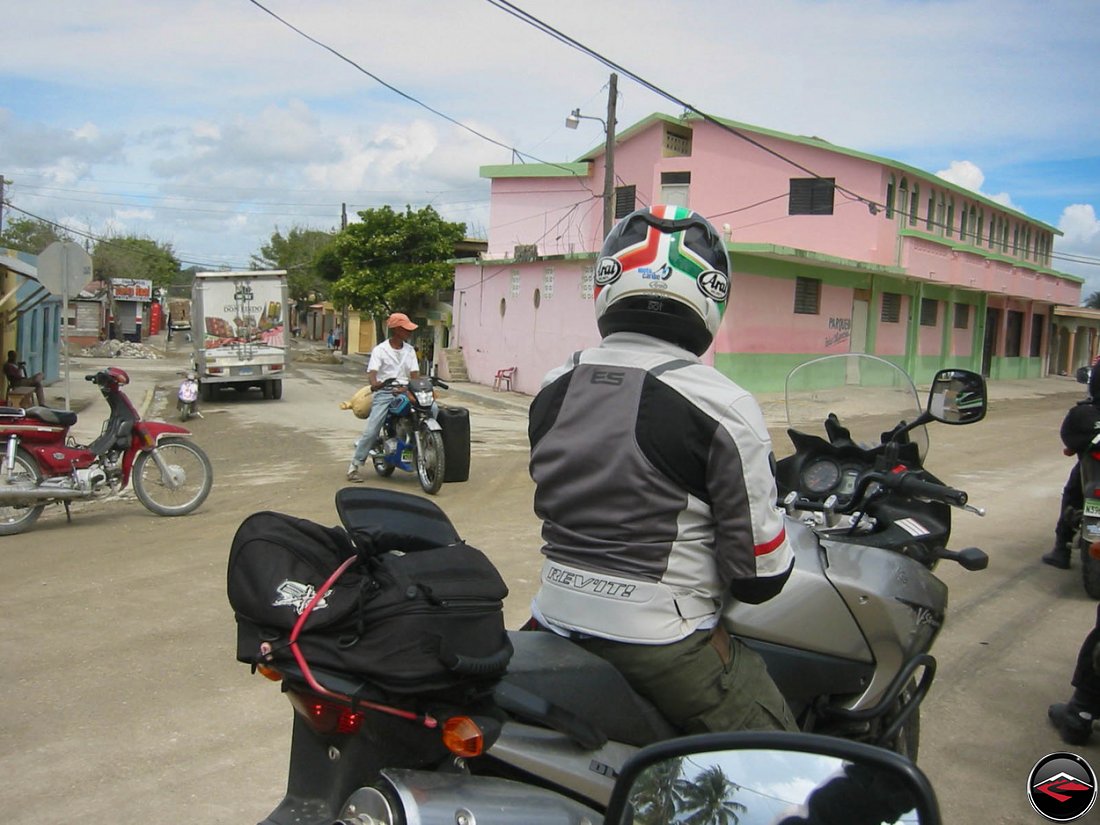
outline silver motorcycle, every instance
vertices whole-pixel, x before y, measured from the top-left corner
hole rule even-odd
[[[761,605],[733,605],[722,617],[730,630],[762,653],[805,733],[797,734],[739,734],[700,747],[677,745],[679,733],[605,661],[551,632],[510,632],[514,654],[505,675],[485,700],[468,706],[427,698],[409,703],[413,714],[379,710],[377,686],[350,673],[316,673],[323,695],[292,666],[264,674],[279,679],[295,711],[286,797],[262,825],[353,823],[372,825],[407,823],[626,822],[660,823],[684,820],[705,808],[717,817],[724,809],[748,820],[785,824],[831,821],[817,807],[844,795],[813,790],[835,780],[866,791],[859,763],[880,758],[910,770],[919,745],[919,708],[936,670],[929,650],[945,619],[947,588],[932,572],[940,560],[953,560],[974,571],[986,567],[987,555],[975,548],[948,550],[951,506],[973,511],[964,492],[944,485],[923,468],[929,423],[968,424],[981,420],[987,407],[984,380],[976,373],[952,368],[936,374],[923,412],[909,376],[883,359],[864,356],[818,359],[791,372],[786,402],[795,452],[778,463],[777,475],[796,567],[782,594]],[[356,487],[337,493],[337,506],[349,531],[411,528],[400,510],[370,506],[371,491]],[[892,780],[880,786],[891,789],[863,820],[848,811],[847,822],[938,822],[931,790],[894,795]],[[799,772],[798,794],[784,765],[788,748],[837,757],[821,775]],[[458,535],[441,511],[425,529],[436,542],[457,541]],[[760,747],[751,761],[726,758],[748,740]],[[809,431],[808,420],[823,428],[824,437]],[[686,757],[654,761],[653,753]],[[690,821],[735,821],[698,816]]]

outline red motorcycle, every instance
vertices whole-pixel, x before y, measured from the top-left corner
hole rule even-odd
[[[70,501],[100,498],[122,491],[129,482],[142,505],[160,516],[186,515],[200,506],[211,490],[213,473],[209,459],[201,449],[188,439],[190,431],[170,423],[145,421],[120,388],[130,382],[126,371],[112,366],[84,378],[96,384],[111,409],[100,436],[88,445],[79,445],[67,434],[78,419],[76,413],[37,406],[26,410],[0,406],[0,436],[7,445],[0,469],[0,535],[18,534],[32,527],[47,504],[64,503],[67,518],[71,522]]]

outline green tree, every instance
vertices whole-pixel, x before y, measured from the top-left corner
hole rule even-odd
[[[174,253],[170,244],[160,244],[150,239],[131,236],[126,236],[99,240],[93,251],[93,270],[97,279],[106,280],[117,278],[152,280],[154,288],[167,287],[179,278],[180,264]]]
[[[734,801],[731,797],[736,791],[740,790],[740,786],[730,781],[718,765],[711,765],[703,770],[691,780],[681,780],[676,783],[680,798],[677,808],[678,820],[685,825],[737,825],[741,816],[747,809],[744,804]]]
[[[0,246],[37,255],[43,251],[51,244],[57,241],[67,241],[72,239],[68,234],[58,230],[54,225],[40,220],[22,217],[15,217],[6,221],[4,230],[0,235]]]
[[[635,821],[639,825],[665,825],[673,821],[674,817],[682,802],[682,798],[677,787],[682,781],[681,776],[683,757],[678,757],[659,762],[645,769],[639,776],[631,790],[630,801],[634,809]]]
[[[321,255],[320,269],[331,277],[336,271],[334,264],[338,261],[340,276],[332,289],[336,301],[373,316],[380,317],[395,311],[409,311],[421,301],[453,282],[453,266],[446,261],[454,257],[455,244],[465,236],[465,224],[444,221],[431,206],[414,211],[408,205],[403,215],[385,206],[358,212],[361,222],[350,224],[336,236],[334,247]]]
[[[261,247],[259,252],[251,256],[252,266],[261,269],[282,269],[287,271],[288,288],[291,299],[298,302],[308,300],[311,294],[327,293],[331,287],[319,267],[322,252],[333,245],[335,233],[293,226],[285,236],[277,228],[268,243]]]
[[[1093,291],[1084,302],[1083,306],[1095,309],[1100,309],[1100,291]]]

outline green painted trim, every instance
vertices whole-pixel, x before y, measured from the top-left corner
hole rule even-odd
[[[564,163],[558,164],[540,163],[528,164],[488,165],[479,167],[479,176],[483,178],[541,178],[564,177],[587,177],[591,175],[591,165],[587,163]]]
[[[751,393],[783,393],[788,373],[795,367],[810,360],[822,357],[822,353],[770,354],[718,353],[715,357],[714,368]],[[879,357],[883,360],[887,361],[902,369],[904,365],[900,356]],[[834,385],[842,376],[835,374],[829,381],[829,385]],[[837,366],[838,370],[842,368],[843,362],[838,359]]]
[[[1034,262],[993,252],[984,247],[964,243],[936,234],[914,229],[905,228],[899,230],[899,237],[913,237],[940,245],[955,251],[964,252],[975,255],[984,259],[1010,264],[1017,267],[1083,284],[1085,279],[1071,274],[1058,271]]]
[[[990,369],[990,380],[1016,380],[1037,378],[1042,377],[1042,357],[1010,357],[996,356],[992,358]]]
[[[907,274],[906,269],[896,266],[879,264],[834,256],[803,249],[766,243],[726,243],[731,256],[738,255],[779,259],[794,263],[799,263],[803,266],[812,265],[832,269],[864,273],[868,275],[891,275],[904,278]]]

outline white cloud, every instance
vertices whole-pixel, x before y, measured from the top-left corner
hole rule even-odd
[[[1010,196],[1006,193],[991,194],[981,191],[986,177],[977,165],[967,160],[961,161],[952,161],[947,169],[938,171],[934,174],[942,179],[954,184],[970,190],[1006,207],[1019,211],[1019,207],[1014,204]]]

